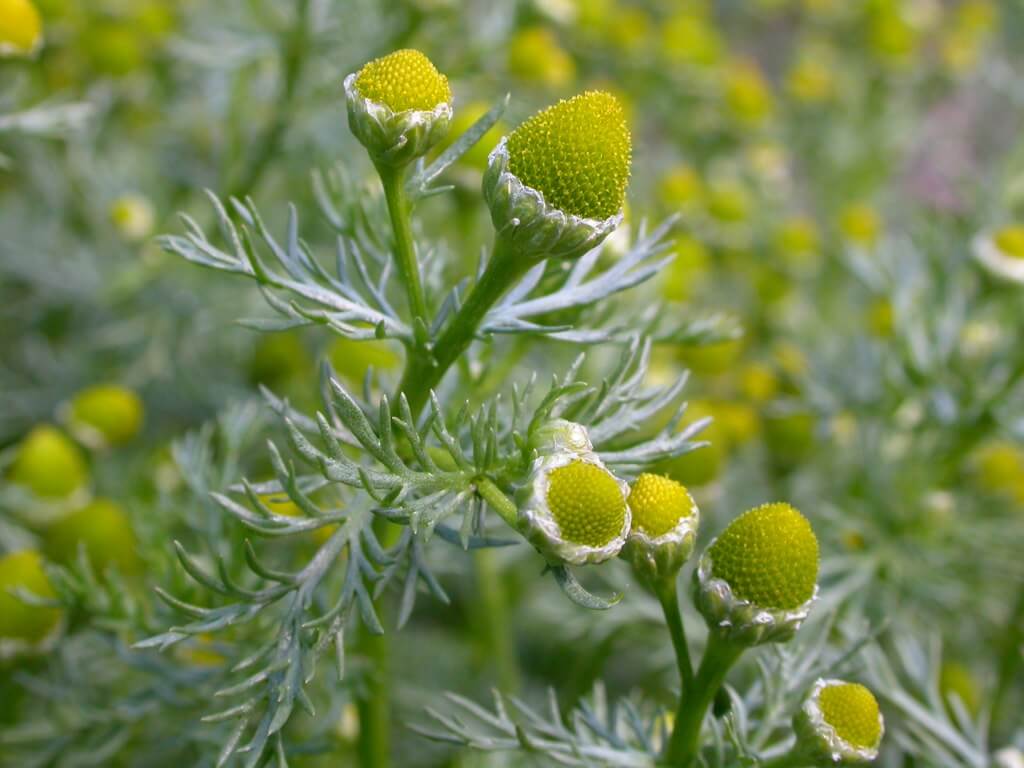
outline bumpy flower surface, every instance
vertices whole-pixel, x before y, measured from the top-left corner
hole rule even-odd
[[[1000,251],[1009,256],[1020,259],[1024,259],[1024,225],[1009,226],[1002,229],[994,235],[994,240]]]
[[[10,590],[20,589],[42,598],[53,598],[55,594],[42,566],[42,559],[37,551],[25,550],[0,557],[0,637],[35,643],[43,639],[54,629],[60,618],[59,609],[29,605],[10,593]]]
[[[661,536],[675,528],[681,519],[693,515],[693,501],[683,485],[665,476],[643,472],[632,485],[628,502],[633,514],[633,523],[634,527],[653,537]]]
[[[362,97],[384,105],[396,112],[410,110],[431,111],[439,104],[452,102],[452,95],[447,78],[437,70],[429,59],[421,52],[411,49],[402,49],[367,63],[359,72],[354,85]]]
[[[604,220],[621,211],[630,170],[631,141],[622,106],[614,96],[606,92],[590,91],[560,102],[538,113],[519,126],[508,136],[509,170],[526,185],[541,192],[549,205],[582,218]]]
[[[878,703],[871,691],[862,685],[854,683],[843,683],[824,686],[819,696],[819,705],[825,720],[843,740],[857,747],[874,748],[878,743],[881,733],[881,728]]]
[[[30,55],[36,51],[42,42],[42,22],[39,12],[30,0],[0,0],[0,57],[9,56],[23,56]]]
[[[818,573],[819,559],[818,543],[809,523],[796,509],[786,503],[773,503],[754,508],[733,521],[718,538],[710,550],[713,576],[727,582],[736,596],[764,608],[789,610],[799,607],[813,596]]]
[[[141,400],[133,391],[116,385],[98,385],[79,392],[71,402],[71,410],[72,424],[85,427],[99,433],[105,442],[112,445],[127,442],[138,433],[142,425],[144,408]]]
[[[56,428],[48,425],[41,425],[32,430],[24,439],[20,446],[8,478],[14,483],[28,488],[35,496],[51,499],[64,498],[83,486],[87,480],[87,470],[84,458],[77,445]]]
[[[626,506],[621,489],[611,474],[601,467],[581,460],[577,460],[550,472],[547,503],[564,539],[577,544],[596,547],[604,546],[621,533],[624,525]]]

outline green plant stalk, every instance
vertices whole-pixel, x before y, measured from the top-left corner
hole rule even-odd
[[[794,746],[794,749],[776,758],[761,764],[761,768],[795,768],[799,766],[811,765],[811,761],[808,760],[798,752]]]
[[[389,691],[391,679],[389,638],[385,635],[374,635],[364,628],[360,643],[362,655],[368,660],[370,669],[366,682],[366,693],[356,701],[359,718],[359,733],[357,745],[360,765],[364,768],[387,768],[391,765],[390,742],[391,705]]]
[[[484,272],[433,347],[432,354],[412,357],[399,386],[399,391],[405,393],[413,414],[417,415],[426,403],[430,392],[435,388],[449,368],[468,348],[487,312],[515,281],[524,274],[536,261],[519,252],[500,237],[496,237],[493,255]]]
[[[493,664],[499,689],[505,693],[514,693],[518,686],[518,667],[512,629],[508,614],[508,592],[500,570],[495,551],[482,548],[474,553],[475,582],[478,590],[478,598],[475,606],[478,617],[481,645]]]
[[[681,682],[681,699],[687,696],[693,688],[694,682],[694,675],[678,598],[676,580],[675,576],[665,579],[653,586],[661,605],[671,637],[677,661],[677,665]]]
[[[729,670],[742,654],[745,648],[730,642],[713,630],[708,637],[708,644],[692,686],[680,696],[674,727],[665,755],[668,765],[688,768],[694,764],[699,750],[701,728],[708,708],[714,699]]]
[[[402,283],[405,288],[409,307],[412,317],[412,326],[415,332],[418,325],[429,325],[429,316],[411,229],[408,200],[405,190],[405,168],[396,168],[380,164],[376,166],[383,187],[393,231],[395,260]]]
[[[1021,664],[1020,646],[1024,641],[1024,630],[1021,625],[1024,621],[1024,586],[1022,586],[1017,595],[999,645],[999,660],[997,670],[997,681],[992,704],[992,723],[998,726],[1005,716],[1004,708]]]

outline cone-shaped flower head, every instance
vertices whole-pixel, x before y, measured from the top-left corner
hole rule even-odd
[[[357,74],[355,86],[361,96],[386,106],[394,112],[410,110],[431,111],[440,103],[451,103],[452,95],[447,78],[436,69],[431,61],[421,52],[411,49],[402,49],[367,63]]]
[[[809,761],[845,765],[863,764],[875,760],[884,730],[884,722],[876,699],[870,690],[861,684],[832,679],[820,679],[815,683],[794,719],[794,726],[797,736],[797,748]]]
[[[452,115],[452,94],[446,77],[440,73],[422,52],[405,48],[367,63],[359,72],[349,75],[344,81],[350,128],[377,164],[400,167],[423,155],[446,135]]]
[[[84,456],[77,445],[56,428],[48,425],[40,425],[29,432],[20,445],[9,474],[10,482],[27,488],[37,498],[54,500],[66,498],[85,486],[88,480],[88,472]]]
[[[589,91],[558,103],[532,116],[499,143],[491,154],[483,190],[496,228],[529,256],[572,258],[598,245],[620,222],[630,170],[631,140],[623,109],[617,99],[607,92]]]
[[[818,542],[808,521],[789,504],[772,503],[749,510],[731,523],[706,551],[695,575],[697,586],[697,603],[709,624],[740,642],[751,644],[789,639],[803,621],[816,595],[819,560]]]
[[[42,559],[37,551],[25,550],[0,557],[0,659],[8,658],[23,652],[41,650],[56,638],[62,615],[58,609],[26,603],[10,592],[14,590],[22,590],[38,598],[52,598],[56,595],[42,565]]]
[[[32,56],[43,43],[43,28],[41,16],[31,0],[0,0],[0,58]]]
[[[673,579],[693,550],[699,519],[699,510],[685,487],[669,477],[643,472],[631,486],[628,502],[633,516],[631,531],[623,554],[639,575],[650,583],[669,578]]]
[[[631,516],[626,498],[628,487],[611,473],[589,448],[589,439],[577,445],[553,443],[549,453],[541,454],[534,462],[530,481],[520,493],[518,526],[524,536],[553,563],[579,564],[599,562],[615,556],[621,550],[630,526]]]
[[[974,256],[985,269],[996,277],[1018,283],[1024,283],[1024,225],[1009,225],[993,233],[978,235],[973,242]]]
[[[532,116],[508,136],[509,170],[525,184],[541,192],[548,204],[581,218],[606,219],[622,209],[630,168],[630,137],[621,105],[615,97],[607,92],[591,91],[560,102]]]
[[[81,441],[95,448],[102,448],[127,442],[137,435],[143,423],[144,408],[141,400],[135,392],[117,385],[97,385],[78,392],[67,406],[67,418],[70,429]]]

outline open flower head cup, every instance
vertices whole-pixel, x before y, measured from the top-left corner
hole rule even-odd
[[[632,485],[628,500],[632,518],[632,525],[623,553],[639,576],[651,583],[668,578],[673,578],[692,553],[699,523],[699,509],[687,490],[683,485],[665,476],[643,472]]]
[[[808,521],[793,507],[784,503],[770,503],[751,509],[732,522],[705,552],[694,575],[696,603],[710,628],[737,643],[750,646],[768,642],[782,642],[790,639],[805,619],[816,597],[819,562],[818,542]]]
[[[1024,283],[1024,225],[1010,225],[991,233],[979,234],[973,242],[973,252],[975,257],[985,270],[997,278],[1018,283]]]
[[[403,49],[367,63],[360,71],[349,75],[344,82],[350,128],[377,164],[394,167],[401,167],[422,156],[446,136],[452,116],[452,95],[447,78],[439,72],[425,55],[415,50]]]
[[[518,516],[518,529],[551,563],[578,565],[603,562],[616,556],[622,548],[630,529],[631,515],[627,501],[628,485],[609,471],[597,455],[588,451],[558,450],[535,460],[528,483],[521,492]]]
[[[576,258],[599,244],[622,222],[622,212],[630,170],[631,140],[621,103],[610,93],[592,90],[560,102],[532,116],[509,135],[503,138],[491,153],[482,189],[497,233],[521,253],[534,258]]]
[[[884,733],[884,721],[875,697],[869,689],[862,685],[835,679],[818,679],[794,718],[794,727],[797,737],[797,750],[816,764],[853,765],[869,763],[877,758],[879,745]]]

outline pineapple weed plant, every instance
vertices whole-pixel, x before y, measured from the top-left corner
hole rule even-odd
[[[134,274],[97,261],[99,294],[78,294],[5,244],[3,268],[19,301],[4,334],[15,352],[0,371],[7,394],[0,528],[0,765],[248,765],[391,764],[397,739],[413,744],[398,764],[639,766],[1020,765],[1020,653],[1024,595],[1020,426],[1024,356],[1016,343],[1024,250],[1020,146],[1002,132],[981,135],[999,151],[985,191],[971,203],[955,156],[977,152],[975,127],[956,124],[956,93],[923,123],[924,148],[900,145],[911,95],[973,89],[975,101],[1005,99],[1020,128],[1020,83],[983,58],[1000,23],[1011,38],[1022,21],[996,3],[966,2],[925,15],[896,2],[870,2],[862,9],[766,2],[749,11],[582,2],[571,17],[542,2],[507,20],[506,70],[519,85],[545,93],[547,105],[509,129],[503,101],[458,105],[447,78],[408,39],[432,40],[431,18],[475,35],[476,5],[455,14],[402,5],[390,32],[355,27],[347,41],[376,40],[339,90],[337,69],[313,56],[342,34],[328,5],[300,0],[289,11],[259,10],[280,73],[267,114],[251,115],[241,94],[225,115],[257,131],[241,157],[225,150],[211,212],[184,217],[186,233],[159,239],[165,252],[254,282],[272,315],[238,299],[238,282],[197,277],[152,253]],[[54,1],[0,0],[0,64],[20,79],[0,115],[4,157],[47,199],[67,204],[66,191],[50,187],[45,142],[56,136],[73,148],[89,119],[147,136],[132,78],[196,108],[167,74],[173,59],[146,61],[180,20],[158,2],[90,14]],[[340,101],[377,177],[373,184],[352,181],[361,160],[352,152],[282,216],[260,214],[253,191],[274,167],[299,99]],[[633,157],[629,100],[608,91],[632,80],[634,97],[690,161],[651,173],[666,221],[649,232],[624,204]],[[97,249],[131,249],[157,225],[146,197],[106,192],[103,216],[77,194],[66,230],[95,239]],[[130,386],[96,382],[95,356],[172,409],[201,398],[222,413],[150,457],[130,457],[157,419]],[[441,690],[467,675],[467,646],[427,620],[460,622],[450,602],[465,604],[498,687],[490,704]],[[753,38],[781,22],[798,36],[779,78],[787,115],[757,63],[727,50],[725,23]],[[250,364],[264,402],[249,401],[226,369],[238,355],[187,317],[201,311],[214,328],[235,320],[266,334]],[[516,635],[565,663],[574,655],[595,668],[575,679],[543,666],[532,675],[563,682],[545,698],[526,686]],[[901,233],[887,233],[881,180],[903,163],[902,194],[928,207]],[[809,165],[804,193],[835,218],[827,233],[794,202],[784,140]],[[299,234],[299,209],[319,207],[333,240],[329,257]],[[322,366],[279,340],[303,331],[338,337]],[[81,28],[107,42],[49,55],[42,38],[48,13],[59,40]],[[575,71],[615,54],[615,78],[574,93]],[[217,142],[193,127],[179,157],[207,163]],[[161,370],[150,351],[174,343],[195,371]],[[86,189],[98,175],[72,152],[66,170]],[[64,87],[58,100],[32,102],[37,77]],[[195,180],[184,172],[164,204],[188,200]],[[526,586],[513,617],[517,571],[544,574]],[[231,50],[239,73],[265,53]],[[466,219],[483,198],[491,232]],[[845,82],[840,60],[860,69],[864,87]],[[742,316],[743,334],[712,311],[724,307]],[[47,359],[68,339],[81,359]],[[2,226],[31,212],[16,199]],[[121,94],[127,115],[110,108],[108,87]],[[71,323],[61,306],[93,303]],[[187,285],[199,300],[185,303],[170,285]],[[449,197],[453,220],[431,221]],[[129,333],[117,312],[143,317]],[[458,261],[464,252],[481,254],[475,269]],[[631,665],[649,676],[622,680]]]

